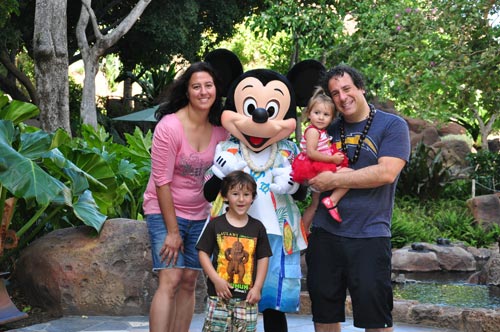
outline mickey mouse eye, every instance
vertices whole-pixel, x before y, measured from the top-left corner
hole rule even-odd
[[[254,112],[257,107],[257,105],[256,101],[252,98],[247,98],[244,102],[243,107],[243,111],[246,116],[252,117],[252,116]]]
[[[266,110],[268,114],[269,119],[275,119],[279,112],[279,103],[275,101],[270,101],[266,106]]]

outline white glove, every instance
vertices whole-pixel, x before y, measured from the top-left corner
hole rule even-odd
[[[294,194],[298,189],[300,185],[292,180],[291,172],[292,172],[291,166],[287,166],[289,167],[275,168],[272,171],[273,178],[273,182],[274,183],[270,184],[270,189],[273,193],[278,194]]]
[[[222,152],[214,156],[213,166],[211,167],[213,174],[220,179],[222,179],[227,175],[233,171],[238,170],[243,170],[247,166],[246,162],[242,160],[238,160],[235,155],[231,153],[226,151],[222,151]]]

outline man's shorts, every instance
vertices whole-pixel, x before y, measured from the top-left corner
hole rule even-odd
[[[371,238],[349,238],[337,236],[327,232],[320,228],[313,228],[306,253],[307,271],[307,285],[312,304],[313,321],[317,323],[328,324],[345,321],[345,301],[348,290],[351,297],[353,309],[354,326],[360,328],[386,328],[392,326],[393,294],[391,280],[391,245],[390,238],[385,237]]]
[[[207,298],[206,315],[202,331],[207,332],[243,331],[251,332],[256,331],[257,327],[258,311],[257,304],[248,304],[244,299],[232,299],[226,300],[215,296],[211,296]]]
[[[188,220],[183,218],[177,217],[177,219],[179,230],[184,246],[184,252],[179,251],[177,262],[175,267],[172,262],[167,267],[164,261],[161,260],[160,251],[163,245],[168,232],[161,214],[151,214],[146,216],[146,220],[151,244],[151,250],[153,262],[153,271],[157,271],[166,268],[187,268],[197,270],[202,270],[199,260],[198,252],[195,246],[202,231],[205,224],[205,220]]]

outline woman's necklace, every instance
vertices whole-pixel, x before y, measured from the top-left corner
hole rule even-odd
[[[355,150],[353,158],[349,158],[349,164],[352,165],[356,163],[359,157],[362,145],[367,135],[375,115],[375,109],[373,105],[369,103],[370,110],[368,118]],[[346,140],[345,131],[345,125],[343,117],[341,117],[340,126],[340,136],[342,149],[347,156]]]
[[[266,163],[262,166],[258,166],[254,163],[249,154],[248,148],[245,145],[240,142],[240,148],[242,152],[243,157],[248,166],[252,171],[259,172],[263,172],[270,168],[274,163],[277,153],[277,144],[275,143],[271,145],[271,150],[269,158]]]

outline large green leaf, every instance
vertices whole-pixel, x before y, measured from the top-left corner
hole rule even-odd
[[[42,205],[46,205],[56,197],[62,193],[67,198],[66,190],[69,194],[69,188],[65,186],[62,182],[53,177],[47,173],[34,162],[20,154],[11,147],[0,140],[0,148],[2,159],[2,166],[0,170],[0,183],[16,197],[28,199],[35,198],[38,203]]]
[[[107,216],[99,212],[99,211],[90,191],[87,190],[82,194],[78,197],[78,201],[73,205],[75,215],[87,225],[95,228],[99,233],[107,217]]]
[[[40,111],[39,111],[38,107],[32,104],[23,102],[16,100],[14,100],[6,106],[0,107],[0,119],[10,120],[14,122],[16,125],[25,120],[30,119],[38,115]],[[3,99],[6,96],[2,96]]]
[[[48,133],[40,130],[33,132],[25,132],[21,134],[21,138],[18,150],[19,153],[28,158],[33,160],[41,157],[48,152],[56,148],[62,144],[69,139],[69,135],[63,130],[61,129],[53,133]]]

